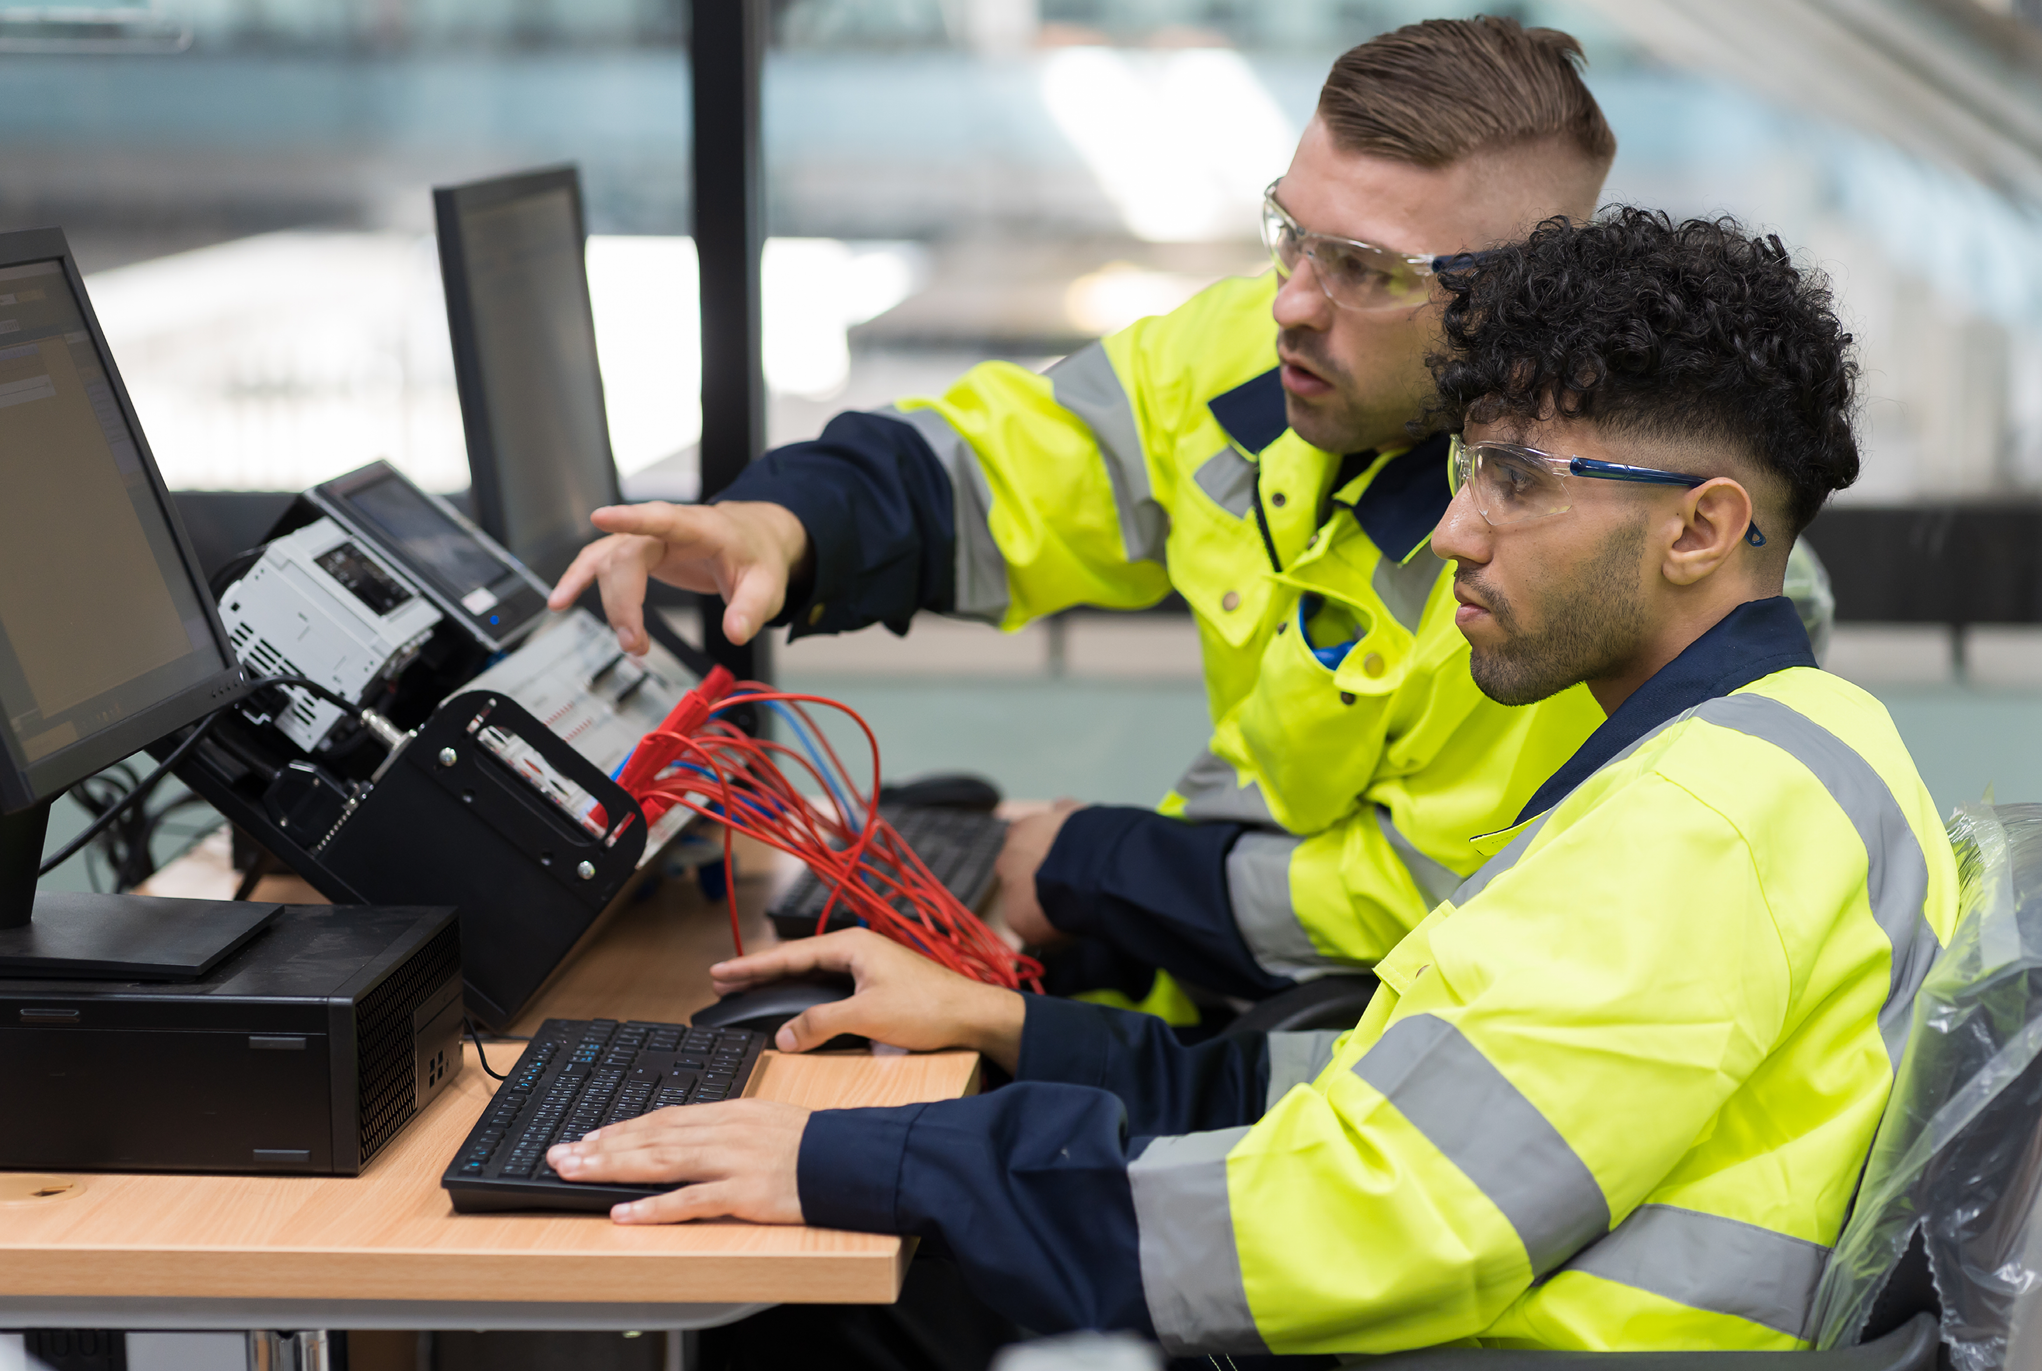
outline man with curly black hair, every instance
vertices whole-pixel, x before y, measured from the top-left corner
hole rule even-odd
[[[1855,363],[1824,286],[1794,269],[1777,238],[1749,239],[1732,221],[1672,223],[1663,215],[1629,208],[1589,230],[1554,222],[1448,284],[1453,297],[1443,322],[1449,351],[1434,359],[1444,424],[1468,435],[1453,452],[1454,471],[1490,524],[1534,523],[1579,503],[1621,513],[1602,542],[1566,569],[1529,564],[1523,589],[1504,586],[1460,536],[1478,525],[1450,510],[1435,549],[1457,562],[1458,623],[1471,644],[1473,677],[1489,697],[1506,704],[1531,704],[1585,679],[1607,712],[1671,656],[1639,649],[1648,637],[1684,645],[1727,613],[1726,595],[1778,595],[1793,543],[1831,492],[1854,482],[1860,465],[1851,423]],[[1713,530],[1743,520],[1725,578],[1640,579],[1639,562],[1655,550],[1640,484],[1664,492],[1687,489],[1686,501]],[[1542,445],[1570,454],[1568,464],[1555,464]],[[1640,462],[1674,473],[1640,475]]]
[[[1181,1355],[1377,1353],[1466,1339],[1583,1349],[1805,1347],[1815,1283],[1841,1228],[1909,1032],[1911,998],[1957,918],[1956,869],[1932,800],[1879,702],[1817,666],[1781,580],[1789,546],[1829,493],[1855,477],[1851,351],[1822,281],[1735,225],[1627,211],[1590,226],[1558,221],[1446,278],[1445,350],[1432,363],[1453,441],[1454,494],[1432,540],[1447,558],[1480,688],[1498,700],[1535,700],[1584,683],[1608,717],[1505,828],[1474,840],[1489,860],[1383,959],[1369,1011],[1347,1034],[1269,1034],[1184,1047],[1152,1016],[980,986],[864,930],[807,940],[715,968],[723,991],[823,968],[855,975],[857,994],[791,1021],[780,1045],[808,1049],[846,1031],[910,1048],[974,1047],[1016,1078],[981,1097],[891,1109],[814,1111],[756,1100],[669,1110],[604,1130],[551,1156],[567,1178],[698,1184],[617,1210],[623,1223],[735,1216],[940,1239],[978,1296],[1026,1327],[1134,1328]]]

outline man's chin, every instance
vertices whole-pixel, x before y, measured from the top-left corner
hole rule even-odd
[[[1523,706],[1537,703],[1558,694],[1574,682],[1545,679],[1546,674],[1527,669],[1525,663],[1497,653],[1476,650],[1470,656],[1471,674],[1479,690],[1494,702],[1508,706]]]
[[[1286,390],[1285,395],[1286,419],[1290,428],[1303,440],[1322,451],[1340,453],[1357,450],[1364,445],[1355,438],[1355,425],[1343,415],[1326,406],[1324,402],[1307,401]],[[1338,397],[1329,395],[1327,401]]]

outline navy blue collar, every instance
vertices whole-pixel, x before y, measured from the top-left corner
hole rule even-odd
[[[1741,604],[1630,695],[1582,745],[1572,757],[1541,786],[1512,824],[1520,824],[1559,803],[1575,788],[1624,749],[1676,715],[1784,669],[1818,666],[1793,601],[1782,596]]]
[[[1378,550],[1400,564],[1425,541],[1444,513],[1451,497],[1445,471],[1447,437],[1437,434],[1391,460],[1375,476],[1351,510]],[[1247,453],[1259,454],[1287,431],[1288,423],[1279,368],[1274,368],[1210,400],[1207,407],[1230,437]]]
[[[1448,435],[1437,433],[1388,461],[1375,475],[1352,507],[1356,519],[1379,551],[1392,561],[1401,564],[1429,537],[1445,513],[1452,496],[1447,477]]]
[[[1210,400],[1207,407],[1229,436],[1250,454],[1257,454],[1281,437],[1288,427],[1285,397],[1280,378],[1280,366],[1272,369]]]

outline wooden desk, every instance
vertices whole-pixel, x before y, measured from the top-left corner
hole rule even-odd
[[[199,1328],[678,1328],[712,1326],[774,1302],[885,1303],[896,1297],[913,1244],[894,1237],[726,1222],[643,1228],[618,1227],[600,1215],[455,1215],[438,1179],[497,1084],[476,1067],[473,1045],[453,1085],[356,1178],[0,1174],[0,1326]],[[669,881],[649,898],[623,908],[563,967],[521,1021],[520,1032],[549,1016],[682,1019],[710,998],[705,967],[730,949],[728,913],[707,903],[691,881]],[[811,1106],[884,1105],[954,1097],[976,1088],[976,1054],[951,1052],[886,1058],[860,1053],[765,1056],[747,1093]],[[739,882],[747,947],[771,942],[762,913],[773,878],[767,872]],[[515,1043],[490,1050],[499,1071],[509,1066]],[[302,899],[302,892],[278,889],[269,898]]]

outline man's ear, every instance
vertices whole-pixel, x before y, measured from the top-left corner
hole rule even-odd
[[[1684,527],[1667,550],[1662,571],[1670,583],[1683,586],[1697,584],[1721,568],[1737,550],[1753,520],[1754,504],[1747,490],[1732,478],[1716,477],[1686,492],[1680,507]]]

